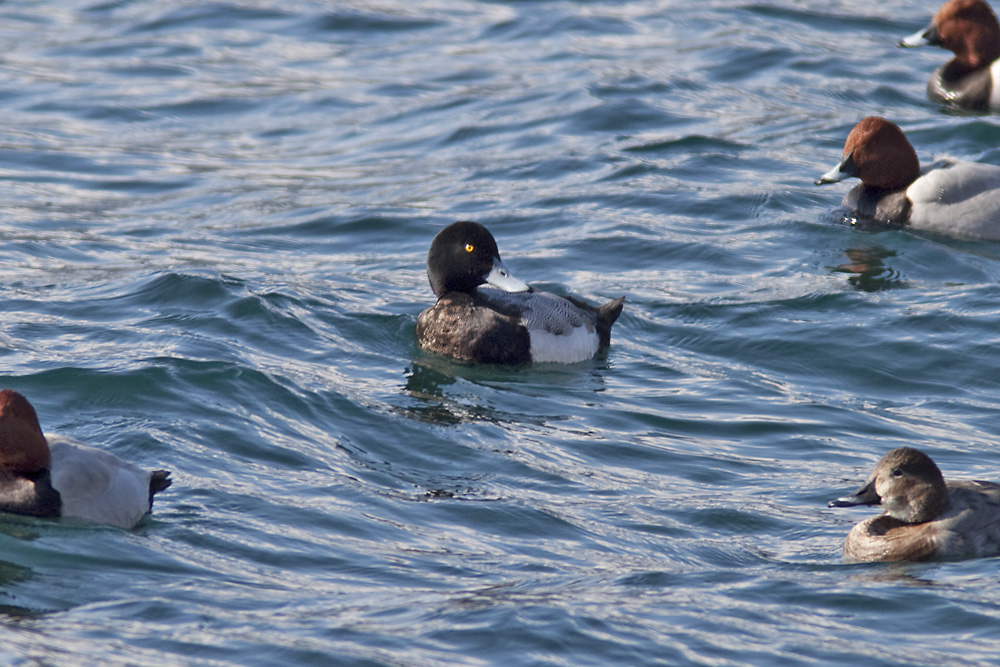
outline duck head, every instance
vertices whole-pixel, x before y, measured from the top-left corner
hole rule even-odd
[[[501,261],[499,251],[494,237],[484,226],[474,222],[460,221],[450,225],[437,234],[432,243],[427,256],[427,273],[433,291],[439,298],[449,292],[472,293],[480,285],[486,283],[510,292],[532,291],[529,285],[511,275]]]
[[[947,488],[940,470],[930,457],[918,450],[907,447],[892,450],[882,457],[868,481],[853,493],[830,502],[829,507],[840,507],[862,505],[881,505],[888,515],[902,522],[911,524],[929,521],[946,511],[949,505]]]
[[[950,0],[943,5],[927,27],[901,40],[898,45],[902,47],[914,47],[933,45],[952,51],[955,55],[954,61],[964,70],[970,71],[988,66],[1000,57],[1000,23],[990,7],[982,0]]]
[[[865,186],[891,191],[905,188],[918,178],[920,172],[918,156],[902,131],[897,125],[881,117],[871,116],[861,120],[850,132],[845,143],[843,158],[835,167],[815,181],[816,186],[838,182],[851,177],[858,177]]]
[[[50,454],[48,444],[43,435],[35,410],[23,395],[11,389],[5,389],[0,392],[0,469],[13,476],[20,476],[37,473],[49,466]]]

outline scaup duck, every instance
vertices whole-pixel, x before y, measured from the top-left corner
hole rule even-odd
[[[69,517],[127,529],[133,527],[151,510],[154,494],[170,486],[169,472],[164,470],[144,471],[108,452],[79,444],[66,437],[50,435],[47,440],[43,434],[34,408],[23,395],[13,390],[5,389],[0,392],[0,511],[40,517]]]
[[[1000,484],[980,481],[945,482],[939,468],[928,455],[914,448],[904,447],[892,450],[882,457],[867,483],[852,494],[832,501],[829,506],[881,505],[885,510],[883,514],[860,522],[851,529],[844,543],[844,556],[851,561],[893,561],[992,556],[1000,553]]]
[[[500,364],[521,364],[531,362],[573,363],[588,359],[609,346],[611,328],[623,310],[624,296],[595,308],[577,299],[535,290],[509,273],[503,264],[493,235],[482,224],[459,220],[436,234],[427,255],[427,275],[438,302],[418,315],[416,326],[417,341],[422,348],[465,361]]]
[[[940,160],[921,170],[915,151],[899,127],[882,117],[865,117],[852,130],[846,140],[842,161],[815,181],[816,185],[835,183],[850,177],[858,177],[862,182],[846,195],[842,203],[856,215],[886,225],[989,240],[1000,240],[1000,166],[946,159]]]
[[[972,110],[1000,110],[1000,24],[991,8],[982,0],[949,0],[940,9],[928,27],[904,39],[898,45],[902,47],[939,46],[954,52],[954,58],[936,70],[927,85],[928,97],[934,101]]]

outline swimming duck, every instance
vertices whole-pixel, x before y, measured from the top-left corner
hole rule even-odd
[[[842,161],[814,182],[818,185],[838,182],[850,177],[858,177],[862,182],[846,195],[842,203],[857,216],[870,219],[880,224],[988,240],[1000,240],[1000,167],[986,164],[942,159],[921,170],[915,151],[899,127],[884,118],[872,116],[862,119],[847,136]]]
[[[83,445],[65,437],[50,435],[47,440],[43,434],[34,408],[23,395],[13,390],[5,389],[0,392],[0,511],[40,517],[69,517],[128,529],[133,527],[151,510],[154,494],[170,486],[169,472],[164,470],[144,471],[108,452]]]
[[[927,86],[928,97],[934,101],[972,110],[1000,110],[1000,24],[991,8],[982,0],[949,0],[940,9],[928,27],[904,39],[898,45],[902,47],[939,46],[954,52],[954,58],[934,72]]]
[[[945,482],[939,469],[929,456],[914,448],[904,447],[891,450],[879,461],[867,483],[852,494],[832,501],[829,506],[881,505],[885,510],[883,514],[860,522],[851,529],[844,544],[844,556],[853,561],[892,561],[991,556],[1000,553],[1000,484],[980,481]]]
[[[624,296],[595,308],[577,299],[535,290],[509,273],[502,262],[494,237],[482,224],[461,220],[441,230],[433,240],[427,256],[427,275],[438,302],[418,315],[416,326],[417,341],[422,348],[466,361],[501,364],[544,362],[573,363],[590,358],[610,345],[610,329],[623,310]]]

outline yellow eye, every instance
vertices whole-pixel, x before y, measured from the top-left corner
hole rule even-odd
[[[465,247],[466,252],[470,252],[469,253],[473,252],[475,248],[474,245],[470,244],[466,244]]]

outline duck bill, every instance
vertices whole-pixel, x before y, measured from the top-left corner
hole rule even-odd
[[[498,257],[494,259],[492,271],[485,277],[485,282],[493,286],[509,292],[522,292],[531,291],[530,285],[511,275]]]
[[[873,479],[866,484],[858,489],[852,494],[833,500],[827,505],[830,507],[844,507],[864,505],[877,505],[881,503],[881,498],[875,490],[875,480]]]
[[[915,48],[925,46],[940,45],[940,37],[938,36],[936,27],[931,25],[901,40],[898,44],[899,47],[910,48]]]
[[[821,185],[839,182],[848,178],[859,176],[859,170],[854,160],[852,151],[839,163],[829,171],[824,174],[813,183],[816,185]]]

